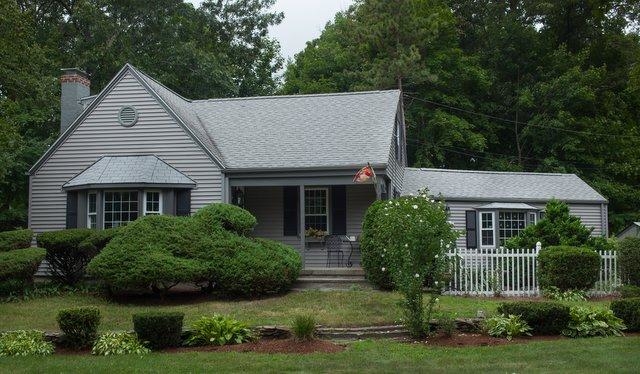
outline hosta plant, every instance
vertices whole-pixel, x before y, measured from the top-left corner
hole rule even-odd
[[[202,317],[192,325],[192,329],[191,334],[184,344],[189,346],[215,345],[238,344],[243,343],[254,339],[253,331],[244,323],[229,317],[216,314],[210,317]]]
[[[543,290],[543,295],[547,298],[552,300],[563,301],[586,301],[586,292],[581,290],[570,290],[562,291],[556,287],[552,286]]]
[[[19,330],[4,333],[0,335],[0,356],[17,356],[40,355],[48,355],[53,353],[54,349],[53,344],[45,340],[44,334],[42,331],[32,330]]]
[[[495,337],[505,337],[509,340],[511,340],[515,337],[524,336],[531,336],[532,329],[520,316],[514,315],[502,315],[490,318],[485,321],[485,328],[488,334]]]
[[[149,353],[151,351],[143,345],[134,334],[127,332],[121,332],[117,333],[107,333],[100,336],[93,345],[92,352],[93,355],[100,355],[104,356],[115,355],[133,354],[142,355]]]
[[[623,336],[622,332],[626,327],[621,319],[615,316],[611,310],[584,308],[586,307],[571,307],[571,319],[567,328],[562,331],[563,335],[575,338],[580,337],[605,336]]]

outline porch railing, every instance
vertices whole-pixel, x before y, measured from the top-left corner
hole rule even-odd
[[[451,295],[510,296],[530,297],[540,295],[540,289],[537,270],[537,258],[540,247],[531,249],[506,249],[502,248],[486,249],[454,249],[448,252],[447,256],[451,259],[451,279],[446,293]],[[605,295],[613,293],[620,284],[618,274],[616,253],[612,251],[599,251],[601,258],[601,263],[599,279],[592,290],[587,293],[591,295]]]

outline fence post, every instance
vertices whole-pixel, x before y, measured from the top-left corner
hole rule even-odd
[[[538,253],[542,248],[542,246],[541,242],[538,241],[536,244],[536,256]]]

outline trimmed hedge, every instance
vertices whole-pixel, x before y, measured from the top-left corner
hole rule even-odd
[[[97,254],[111,241],[120,230],[120,226],[116,228],[113,228],[101,230],[95,230],[85,239],[78,244],[79,249],[88,253],[93,253]]]
[[[80,244],[94,234],[96,230],[84,229],[70,229],[46,232],[38,235],[37,240],[40,245],[47,250],[46,259],[50,265],[53,279],[64,284],[70,285],[74,285],[80,281],[84,275],[86,266],[97,253],[94,249],[89,249],[81,248]]]
[[[144,342],[152,349],[160,349],[170,347],[175,347],[180,346],[183,323],[184,317],[184,313],[178,312],[147,312],[134,314],[132,318],[135,332],[140,340]]]
[[[4,252],[13,250],[26,248],[30,247],[33,236],[32,230],[26,229],[22,229],[24,230],[19,230],[0,232],[0,252]]]
[[[45,250],[41,248],[27,248],[25,249],[19,249],[6,252],[0,252],[0,295],[5,296],[14,293],[21,293],[26,287],[32,283],[33,274],[37,271],[39,265],[45,257]]]
[[[597,280],[599,275],[601,258],[598,253],[588,248],[564,246],[554,246],[542,249],[539,253],[538,258],[538,267],[540,283],[541,288],[558,287],[561,291],[574,290],[587,290],[591,289]]]
[[[618,257],[618,263],[620,267],[622,281],[624,284],[628,284],[636,286],[640,286],[640,238],[635,238],[629,237],[622,240],[619,245],[619,249],[617,253]]]
[[[616,317],[622,319],[627,327],[627,331],[634,332],[640,331],[640,297],[635,298],[629,298],[620,300],[616,300],[612,301],[611,305],[611,309]]]
[[[256,218],[249,212],[237,206],[229,204],[211,204],[198,210],[195,214],[193,218],[206,232],[213,234],[221,230],[229,231],[238,235],[243,236],[247,235],[253,230],[257,223]]]
[[[570,308],[559,303],[553,302],[544,302],[522,301],[518,302],[503,303],[498,308],[498,313],[506,315],[517,315],[522,317],[533,330],[534,334],[541,335],[559,335],[568,325],[571,320]]]
[[[63,340],[66,345],[73,348],[78,349],[89,347],[93,344],[97,337],[97,330],[100,323],[100,312],[98,308],[94,307],[80,307],[76,308],[63,309],[58,312],[57,321],[60,329],[64,334]]]
[[[629,285],[625,285],[618,287],[617,290],[620,294],[622,298],[631,298],[640,297],[640,288],[639,286]]]

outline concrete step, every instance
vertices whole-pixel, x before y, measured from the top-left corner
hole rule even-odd
[[[361,268],[349,268],[343,267],[345,268],[306,268],[301,271],[301,276],[311,276],[309,275],[318,276],[364,276],[364,270]]]
[[[367,283],[367,280],[362,276],[313,276],[302,276],[298,278],[298,282],[313,283],[321,282],[324,283]]]

